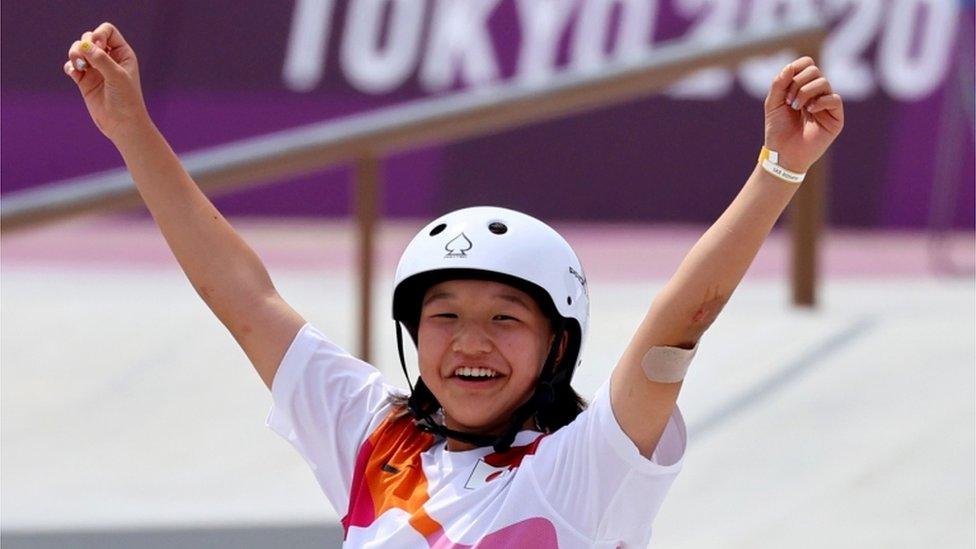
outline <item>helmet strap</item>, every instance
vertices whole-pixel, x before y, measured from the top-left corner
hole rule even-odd
[[[405,361],[403,346],[403,340],[402,327],[399,321],[395,321],[395,327],[398,353],[400,364],[411,393],[411,400],[414,392],[414,387],[410,380]]]

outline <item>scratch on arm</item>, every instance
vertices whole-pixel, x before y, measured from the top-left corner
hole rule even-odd
[[[691,320],[691,333],[693,340],[691,344],[688,348],[692,347],[715,320],[729,299],[729,295],[720,291],[719,286],[713,286],[706,289],[705,295],[700,306],[695,311]]]

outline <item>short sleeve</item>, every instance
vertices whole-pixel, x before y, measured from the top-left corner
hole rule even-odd
[[[686,430],[680,411],[675,408],[655,451],[650,459],[643,457],[636,446],[621,428],[612,410],[609,379],[598,391],[590,406],[571,423],[543,440],[532,463],[532,469],[540,488],[559,515],[596,542],[613,541],[624,547],[646,547],[651,535],[651,525],[670,487],[681,468],[686,444]]]
[[[354,357],[332,342],[310,324],[306,324],[298,333],[283,358],[272,383],[272,406],[265,424],[288,441],[310,465],[319,484],[340,516],[346,513],[356,457],[361,445],[390,410],[388,397],[394,389],[384,383],[381,374],[372,366]]]

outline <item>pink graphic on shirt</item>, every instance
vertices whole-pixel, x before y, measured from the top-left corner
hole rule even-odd
[[[356,460],[348,513],[341,521],[345,532],[348,532],[349,526],[367,526],[375,520],[375,508],[372,496],[363,478],[366,466],[373,451],[373,443],[368,439],[361,447]]]
[[[432,549],[500,549],[516,547],[531,547],[535,549],[558,549],[556,529],[549,520],[539,517],[524,520],[508,526],[487,535],[473,545],[457,543],[452,541],[441,531],[426,539]]]

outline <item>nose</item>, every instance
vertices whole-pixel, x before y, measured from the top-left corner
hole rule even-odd
[[[490,352],[492,348],[492,343],[483,329],[474,323],[468,322],[461,324],[452,341],[452,350],[461,354],[470,355],[486,354]]]

